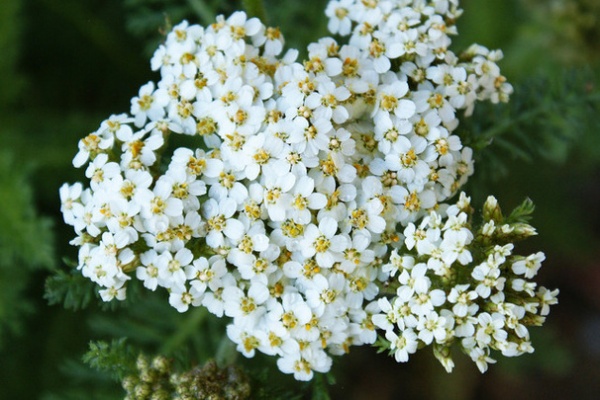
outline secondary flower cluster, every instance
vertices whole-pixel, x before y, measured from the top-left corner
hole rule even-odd
[[[234,366],[220,368],[214,360],[210,360],[206,364],[181,373],[174,372],[173,361],[159,355],[151,359],[141,354],[136,361],[136,371],[123,379],[122,385],[126,392],[125,400],[178,400],[223,399],[237,399],[241,400],[250,398],[251,391],[249,378],[239,369]]]
[[[491,350],[498,350],[505,356],[516,356],[533,351],[527,326],[540,326],[549,312],[549,306],[557,303],[558,290],[549,290],[531,281],[538,271],[545,256],[540,252],[525,257],[514,254],[514,242],[536,234],[534,228],[522,222],[505,223],[495,198],[489,197],[484,207],[484,223],[476,230],[471,224],[470,200],[462,192],[458,203],[447,208],[445,217],[435,212],[422,220],[418,227],[411,223],[405,229],[405,247],[392,253],[389,262],[382,267],[394,278],[391,288],[395,289],[393,299],[382,297],[378,301],[382,313],[373,316],[374,324],[385,331],[386,346],[399,362],[407,362],[410,355],[426,345],[432,345],[436,356],[449,373],[454,365],[450,355],[450,347],[456,342],[463,351],[471,357],[481,371],[485,372],[489,363],[496,362],[490,356]]]
[[[340,45],[328,37],[308,46],[308,59],[300,64],[293,49],[280,58],[284,43],[280,31],[238,12],[205,28],[183,22],[175,27],[151,59],[152,70],[160,71],[161,80],[145,84],[131,101],[130,114],[113,115],[81,141],[73,165],[84,166],[91,186],[65,184],[60,191],[64,219],[79,235],[71,243],[80,246],[78,270],[100,286],[103,300],[125,299],[128,280],[136,279],[149,289],[166,288],[171,306],[184,313],[191,306],[205,306],[213,315],[232,317],[227,333],[245,356],[252,357],[256,350],[279,357],[279,368],[299,379],[311,379],[313,371],[326,372],[331,366],[330,354],[346,353],[350,346],[374,342],[377,336],[370,316],[378,311],[378,283],[389,277],[380,266],[401,243],[397,229],[426,215],[458,190],[472,172],[471,152],[453,132],[458,125],[457,110],[471,111],[477,100],[506,101],[511,90],[495,63],[502,55],[474,45],[460,58],[447,49],[458,12],[453,1],[331,1],[327,11],[335,16],[330,25],[333,33],[353,33],[348,44]]]

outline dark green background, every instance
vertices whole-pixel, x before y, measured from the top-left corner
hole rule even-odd
[[[44,301],[44,282],[54,269],[69,270],[61,258],[76,258],[76,249],[67,244],[74,234],[61,221],[58,189],[63,182],[81,181],[83,173],[70,165],[79,139],[93,130],[110,114],[128,112],[129,100],[143,83],[158,77],[149,70],[149,57],[161,38],[159,31],[167,15],[174,24],[187,17],[192,23],[208,24],[214,15],[242,8],[237,1],[159,0],[2,0],[0,7],[0,399],[123,398],[123,391],[105,376],[82,366],[80,360],[90,340],[109,339],[127,334],[139,339],[138,346],[156,350],[160,329],[168,336],[186,324],[186,317],[170,316],[173,326],[144,326],[145,317],[100,309],[95,298],[86,310],[72,311]],[[497,148],[509,172],[493,180],[489,171],[470,188],[478,201],[493,193],[507,209],[515,206],[527,195],[537,204],[533,222],[541,235],[527,243],[525,250],[543,250],[548,258],[537,280],[547,287],[560,287],[559,305],[554,307],[544,328],[531,329],[536,353],[513,360],[502,359],[483,376],[464,356],[458,356],[456,372],[448,376],[427,351],[422,351],[403,366],[369,348],[356,349],[336,362],[337,383],[331,389],[332,397],[343,399],[495,399],[568,398],[595,399],[600,390],[600,246],[600,132],[593,114],[581,125],[570,123],[568,104],[553,116],[552,124],[562,135],[548,139],[533,127],[519,134],[540,137],[540,152],[529,161]],[[474,42],[504,50],[503,72],[519,88],[544,75],[550,85],[560,85],[567,71],[591,70],[590,78],[575,88],[583,93],[598,93],[597,80],[600,49],[600,8],[594,0],[568,0],[553,2],[541,0],[463,0],[464,15],[458,22],[460,36],[454,40],[455,52]],[[269,24],[280,26],[290,46],[301,47],[325,34],[324,0],[282,1],[267,1]],[[475,174],[484,170],[495,149],[493,144],[479,158]],[[540,102],[546,98],[545,86],[538,87]],[[164,308],[159,312],[176,313],[173,309]]]

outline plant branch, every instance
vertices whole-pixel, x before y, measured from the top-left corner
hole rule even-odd
[[[198,334],[199,331],[198,326],[204,321],[208,314],[208,310],[203,307],[199,307],[190,311],[190,314],[176,330],[173,336],[168,339],[160,349],[159,354],[163,354],[168,355],[181,348],[186,340],[191,337]]]

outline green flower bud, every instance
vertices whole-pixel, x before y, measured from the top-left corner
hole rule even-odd
[[[451,350],[450,346],[445,345],[441,345],[436,343],[433,347],[433,353],[436,358],[442,365],[448,373],[452,372],[455,365],[451,357]]]
[[[143,383],[136,385],[134,392],[135,398],[140,400],[148,398],[152,392],[152,389],[150,385]]]
[[[147,357],[143,356],[145,355],[140,354],[137,359],[136,363],[136,367],[140,372],[147,371],[149,368],[149,363]]]
[[[154,369],[161,374],[167,374],[170,372],[171,364],[169,360],[166,357],[162,356],[156,356],[152,361],[152,368]]]
[[[139,384],[139,379],[135,376],[128,376],[123,379],[122,384],[123,388],[129,393],[133,392],[135,386]]]
[[[491,220],[495,221],[496,224],[500,224],[503,220],[503,216],[499,205],[498,204],[497,199],[493,196],[488,196],[488,197],[483,207],[483,217],[486,222]]]
[[[528,224],[524,223],[514,223],[516,224],[512,224],[513,230],[513,234],[519,239],[524,239],[533,236],[537,235],[537,232],[535,228]]]

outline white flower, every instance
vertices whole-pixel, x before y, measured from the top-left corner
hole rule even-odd
[[[249,331],[247,327],[239,326],[234,323],[227,326],[227,335],[233,342],[238,344],[237,350],[242,353],[245,357],[250,358],[254,356],[256,349],[264,345],[267,341],[267,336],[261,329],[257,329]]]
[[[439,343],[446,341],[447,333],[445,327],[446,319],[435,312],[431,312],[420,317],[417,327],[418,332],[418,338],[426,344],[430,344],[434,339]]]
[[[289,192],[294,186],[296,178],[293,174],[288,172],[285,170],[277,170],[270,168],[265,168],[264,173],[264,196],[263,203],[267,210],[270,219],[274,221],[281,221],[285,220],[286,213],[292,202],[292,196]]]
[[[386,339],[390,342],[390,349],[394,351],[394,356],[397,362],[407,362],[410,354],[414,354],[416,352],[418,344],[417,335],[412,329],[407,329],[402,331],[402,334],[399,336],[391,331],[387,331],[385,335]]]
[[[291,219],[300,224],[305,225],[311,222],[312,214],[310,210],[319,210],[323,208],[327,205],[327,199],[325,195],[314,191],[315,187],[314,180],[308,176],[304,175],[297,178],[292,192],[293,198],[291,203],[290,216]]]
[[[207,245],[213,248],[217,248],[224,245],[225,236],[234,240],[238,240],[244,235],[244,225],[238,220],[232,217],[237,208],[236,202],[230,198],[226,198],[218,203],[213,199],[208,199],[203,205],[202,210],[202,214],[206,222],[206,228],[207,232],[206,241]]]
[[[136,277],[143,282],[145,287],[153,291],[155,290],[158,284],[159,270],[156,264],[158,258],[158,254],[153,250],[149,250],[141,255],[141,260],[143,267],[141,266],[136,268]]]
[[[512,289],[518,292],[525,292],[531,296],[533,297],[535,294],[536,283],[534,282],[529,282],[522,279],[514,279],[511,284]]]
[[[284,148],[284,142],[276,137],[267,136],[267,134],[259,133],[251,137],[250,137],[244,146],[244,152],[248,157],[247,162],[243,162],[245,175],[250,180],[255,180],[263,167],[270,164],[274,169],[280,169],[284,166],[284,161],[278,161],[279,158]]]
[[[243,179],[243,171],[236,171],[225,167],[219,173],[217,177],[204,179],[206,183],[211,185],[208,193],[210,197],[220,202],[228,198],[234,200],[238,204],[242,204],[248,196],[248,189],[239,181]]]
[[[464,234],[447,235],[445,234],[440,246],[442,253],[441,257],[444,262],[449,265],[456,261],[457,261],[462,265],[467,265],[473,260],[471,252],[467,248],[471,240],[469,236]]]
[[[83,212],[83,206],[80,201],[83,190],[82,184],[78,182],[72,185],[64,184],[60,187],[59,192],[61,203],[61,211],[63,215],[64,222],[70,225],[74,225],[76,217],[76,215],[81,215]]]
[[[458,285],[452,288],[452,289],[448,295],[447,300],[451,303],[455,303],[452,309],[452,311],[456,316],[460,317],[464,317],[468,314],[472,314],[471,310],[474,306],[476,310],[478,305],[473,304],[473,300],[475,300],[478,296],[477,292],[469,290],[469,284],[463,285]]]
[[[197,291],[195,287],[192,287],[188,290],[185,289],[185,286],[177,286],[172,289],[169,295],[169,302],[178,312],[182,313],[188,310],[189,306],[200,306],[202,298],[201,296],[202,294]]]
[[[90,179],[90,185],[92,190],[95,191],[101,188],[101,185],[120,175],[121,172],[118,163],[108,161],[108,154],[102,153],[97,156],[89,165],[85,172],[86,177]]]
[[[277,360],[277,364],[280,370],[285,373],[294,374],[295,380],[306,381],[311,380],[314,374],[313,371],[322,372],[326,372],[330,370],[332,362],[331,358],[327,356],[323,350],[315,348],[315,346],[311,346],[299,353],[286,354]]]
[[[403,286],[400,286],[397,291],[398,296],[403,297],[412,297],[415,293],[419,295],[422,294],[426,294],[429,290],[431,283],[430,279],[426,275],[427,269],[427,265],[422,263],[418,263],[409,271],[405,270],[399,275],[398,280]]]
[[[385,163],[389,170],[397,172],[398,179],[402,182],[408,185],[419,184],[425,180],[430,172],[428,162],[432,161],[431,151],[425,139],[417,136],[411,136],[410,139],[406,137],[400,137],[394,144],[391,151],[385,158]]]
[[[193,261],[192,265],[188,265],[185,269],[186,278],[190,281],[190,285],[196,289],[201,294],[205,292],[208,289],[216,292],[221,286],[221,280],[227,273],[227,268],[224,260],[218,256],[212,256],[209,261],[203,257],[197,258]]]
[[[422,227],[417,228],[413,223],[409,223],[403,232],[405,237],[405,244],[408,250],[415,248],[420,255],[427,254],[431,254],[437,246],[436,245],[440,237],[440,233],[438,229],[425,229]]]
[[[446,298],[444,291],[439,289],[435,289],[433,290],[415,295],[411,300],[410,303],[412,310],[415,314],[419,316],[423,316],[428,314],[434,310],[434,308],[440,306],[445,302]]]
[[[378,31],[373,33],[373,37],[368,47],[369,54],[373,59],[373,67],[377,73],[382,74],[390,70],[391,64],[390,60],[398,57],[402,55],[402,48],[400,43],[396,42],[390,37],[386,37]]]
[[[521,260],[516,261],[513,263],[511,268],[514,273],[518,275],[523,275],[529,279],[533,278],[537,273],[542,263],[545,259],[544,253],[538,252],[539,253],[532,254],[526,258]]]
[[[342,103],[349,98],[351,94],[349,90],[342,86],[338,86],[332,81],[321,76],[316,79],[317,85],[317,91],[310,94],[305,101],[306,106],[313,110],[314,118],[330,120],[337,124],[341,124],[347,120],[350,115]]]
[[[499,268],[495,267],[491,267],[488,263],[484,262],[474,268],[472,274],[471,274],[474,279],[481,282],[477,286],[475,290],[480,298],[488,298],[491,294],[491,289],[499,286],[503,287],[503,285],[505,278],[500,278],[500,272]]]
[[[125,281],[118,280],[115,284],[111,285],[105,289],[100,290],[99,293],[103,301],[108,302],[115,298],[120,301],[125,300],[126,296],[126,288],[124,285]]]
[[[175,217],[181,215],[183,211],[183,204],[181,200],[171,196],[173,188],[167,181],[158,181],[153,190],[154,197],[148,203],[142,203],[141,215],[144,219],[144,226],[150,233],[156,233],[161,232],[167,229],[169,225],[169,217]]]
[[[271,311],[271,318],[281,321],[284,327],[289,331],[297,331],[301,329],[305,329],[305,325],[309,323],[313,315],[311,309],[300,294],[292,292],[285,292],[281,298],[281,303],[278,307]]]
[[[476,364],[479,370],[483,373],[487,370],[489,363],[495,363],[496,361],[489,356],[487,351],[479,347],[475,347],[470,350],[469,355]]]
[[[185,168],[186,174],[193,175],[197,177],[205,176],[211,178],[217,178],[223,169],[223,161],[216,158],[212,158],[201,149],[196,149],[195,152],[190,149],[182,147],[177,149],[174,151],[170,167],[177,168]]]
[[[304,63],[304,67],[306,71],[323,76],[333,77],[339,75],[342,70],[342,63],[339,58],[330,56],[329,51],[331,45],[338,46],[332,38],[325,37],[320,39],[317,43],[312,43],[308,45],[308,59]]]
[[[233,319],[246,326],[255,326],[258,322],[259,318],[267,311],[263,304],[269,299],[269,292],[264,282],[254,280],[251,284],[247,292],[235,286],[228,286],[224,288],[222,296],[224,303],[224,311],[227,316],[235,318]]]
[[[164,101],[160,101],[155,98],[153,94],[154,92],[155,86],[153,82],[149,82],[140,88],[139,93],[137,97],[132,98],[131,103],[131,113],[135,119],[135,125],[138,127],[143,127],[148,118],[149,120],[154,121],[161,119],[165,115],[165,111],[164,107],[168,104]]]
[[[159,271],[159,281],[161,285],[172,290],[183,289],[187,278],[185,272],[186,267],[193,261],[193,253],[188,248],[182,248],[173,255],[171,252],[166,251],[158,256],[155,263]],[[180,294],[185,290],[181,290]]]
[[[386,336],[388,331],[392,333],[394,327],[398,322],[400,320],[398,312],[399,311],[394,308],[386,297],[381,297],[383,298],[378,299],[378,305],[380,309],[383,314],[379,314],[373,315],[372,320],[375,325],[380,328],[386,331]],[[393,340],[387,339],[391,341]]]
[[[225,288],[235,286],[237,283],[236,279],[230,274],[225,274],[221,280],[216,281],[214,285],[211,285],[211,292],[205,292],[202,302],[202,305],[207,308],[207,310],[218,317],[222,317],[224,313],[224,309],[225,303],[223,299],[223,292]]]
[[[281,371],[288,374],[293,374],[295,379],[301,381],[307,381],[311,380],[314,374],[312,369],[313,367],[309,361],[302,357],[300,353],[292,353],[286,354],[277,360],[277,365],[280,370]]]
[[[347,237],[340,235],[336,235],[338,227],[337,221],[332,218],[325,217],[320,220],[318,227],[312,223],[305,228],[304,238],[301,243],[301,248],[302,256],[308,258],[315,256],[317,262],[321,267],[330,268],[336,259],[337,255],[345,250],[348,244]]]
[[[389,119],[391,114],[392,114],[401,119],[407,119],[413,116],[415,112],[415,105],[412,100],[404,99],[408,92],[408,85],[406,82],[398,80],[391,80],[393,81],[378,88],[378,100],[373,111],[374,120],[376,125],[379,125],[379,120],[382,119],[385,121]]]
[[[341,0],[339,1],[330,1],[327,6],[325,12],[326,16],[329,17],[328,30],[333,34],[338,34],[342,36],[350,34],[352,22],[349,16],[349,9],[353,4],[354,0]]]
[[[79,149],[73,160],[73,165],[77,168],[81,167],[89,159],[94,159],[99,154],[105,152],[113,146],[114,142],[114,134],[108,130],[105,130],[100,133],[91,133],[79,141],[78,145]]]
[[[549,306],[559,303],[557,298],[559,291],[559,289],[549,290],[544,287],[540,287],[537,292],[536,296],[540,303],[541,308],[540,313],[541,316],[546,316],[549,312]]]
[[[153,131],[149,134],[145,131],[140,131],[135,133],[125,141],[123,142],[122,147],[121,165],[125,168],[140,169],[151,166],[156,162],[156,151],[164,145],[164,139],[161,133]]]
[[[490,345],[493,341],[502,342],[507,339],[507,333],[504,329],[505,319],[501,314],[497,313],[490,314],[485,312],[478,315],[478,321],[479,327],[477,328],[476,335],[477,342],[486,345]]]

